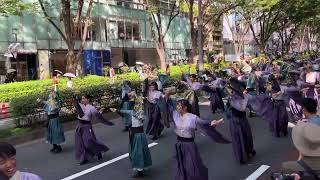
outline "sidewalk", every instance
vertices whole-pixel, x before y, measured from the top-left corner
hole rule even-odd
[[[40,127],[38,128],[33,130],[22,135],[1,139],[1,141],[4,141],[9,142],[14,145],[18,145],[26,143],[32,141],[44,138],[46,133],[46,127]],[[72,130],[76,128],[77,122],[76,120],[68,122],[62,124],[65,132],[68,131]],[[7,119],[9,120],[2,121],[0,122],[0,126],[1,126],[0,130],[3,129],[2,126],[5,126],[9,128],[13,128],[15,127],[13,119]],[[115,113],[107,113],[103,115],[106,119],[111,120],[116,120],[120,117]],[[97,121],[93,121],[93,124],[99,123]]]

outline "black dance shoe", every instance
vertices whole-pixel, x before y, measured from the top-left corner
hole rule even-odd
[[[254,149],[251,153],[251,157],[254,157],[256,155],[256,151]]]
[[[56,149],[56,147],[53,147],[50,151],[50,152],[54,152]]]
[[[102,160],[102,158],[103,158],[101,153],[100,153],[97,155],[98,159],[98,160]]]
[[[152,139],[153,140],[157,140],[159,138],[157,136],[153,136]]]
[[[129,127],[125,127],[122,131],[123,132],[127,132],[129,129]]]
[[[57,148],[52,152],[57,153],[63,152],[62,151],[62,150],[61,146],[57,146]]]
[[[139,178],[144,176],[144,175],[143,171],[136,171],[136,169],[133,173],[132,178]]]
[[[80,165],[84,165],[88,163],[90,161],[87,160],[83,160],[85,161],[82,161],[78,164]]]
[[[144,175],[143,171],[138,171],[137,175],[138,173],[138,177],[143,177]]]

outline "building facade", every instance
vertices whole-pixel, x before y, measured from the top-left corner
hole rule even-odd
[[[92,12],[92,25],[89,31],[81,65],[82,72],[85,74],[92,74],[103,75],[103,66],[112,66],[116,67],[118,63],[123,62],[129,65],[134,65],[138,60],[146,63],[159,64],[159,59],[155,47],[155,43],[152,37],[150,18],[150,14],[147,12],[145,3],[141,0],[120,1],[116,0],[95,0]],[[32,15],[0,17],[0,75],[6,75],[6,58],[4,55],[7,51],[9,44],[16,43],[22,44],[16,59],[11,58],[11,68],[16,69],[18,76],[18,80],[30,80],[39,78],[40,72],[43,68],[48,77],[53,70],[59,70],[65,73],[67,46],[55,28],[41,15]],[[174,19],[165,38],[166,46],[167,60],[187,58],[187,53],[191,47],[189,20],[182,13]],[[51,0],[52,4],[47,10],[55,22],[61,26],[60,19],[60,4],[55,0]],[[164,26],[168,20],[168,16],[163,16]],[[162,4],[165,8],[169,0],[164,0]],[[79,48],[80,42],[76,43],[76,49]]]

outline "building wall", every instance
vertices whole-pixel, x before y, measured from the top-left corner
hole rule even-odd
[[[154,48],[154,43],[151,35],[150,24],[148,21],[149,16],[146,11],[138,9],[131,9],[118,6],[114,0],[96,0],[92,13],[93,19],[96,21],[94,26],[98,26],[100,30],[96,34],[96,39],[86,43],[86,49],[109,49],[112,47],[120,47],[124,46],[130,48]],[[0,17],[0,53],[4,53],[10,43],[15,41],[15,37],[12,33],[12,29],[17,29],[17,41],[21,43],[24,49],[28,50],[47,49],[65,49],[67,48],[65,44],[62,40],[59,34],[51,24],[49,24],[47,20],[40,15],[27,15],[20,17],[13,16],[7,17]],[[185,49],[191,48],[190,47],[189,23],[187,18],[183,17],[177,17],[172,23],[168,33],[165,39],[168,49],[176,48]],[[112,20],[130,22],[136,22],[139,26],[139,39],[121,40],[117,37],[117,33],[118,28],[111,23]],[[54,3],[60,1],[52,0],[53,7],[47,10],[52,17],[57,17],[54,21],[59,25],[58,21],[60,5]],[[169,18],[164,16],[163,21],[164,26]],[[139,2],[139,0],[135,0],[134,2]],[[168,55],[169,59],[171,56],[169,53]],[[36,0],[28,0],[32,2]],[[80,45],[77,42],[77,47]],[[84,8],[85,13],[86,8]]]
[[[92,12],[92,17],[93,23],[90,39],[86,42],[85,49],[90,50],[111,50],[111,65],[115,66],[123,60],[122,50],[123,46],[128,52],[129,61],[140,61],[159,65],[159,58],[155,49],[155,43],[152,36],[150,21],[150,14],[144,10],[145,6],[141,4],[122,4],[122,6],[115,0],[95,0]],[[59,51],[60,52],[66,50],[67,46],[56,29],[41,14],[36,15],[12,16],[7,17],[0,16],[0,56],[2,57],[11,43],[18,42],[22,45],[23,53],[37,54],[37,65],[38,77],[40,77],[40,65],[43,64],[46,76],[50,75],[54,68],[58,68],[61,71],[65,71],[63,64],[66,59],[65,53],[59,54],[51,54],[51,52]],[[166,45],[167,59],[181,59],[186,58],[186,49],[191,49],[190,24],[188,19],[182,15],[174,19],[165,38]],[[51,5],[46,7],[49,15],[55,23],[60,27],[60,5],[58,0],[50,0]],[[168,16],[162,15],[163,29],[165,29],[169,18]],[[130,34],[130,38],[122,38],[119,36],[122,30]],[[6,58],[0,58],[0,68],[2,67]],[[79,48],[81,42],[76,42],[75,49]],[[133,0],[134,3],[139,3],[144,0]],[[87,9],[87,4],[85,4],[83,11],[85,13]],[[39,2],[36,0],[25,0],[31,2]],[[0,70],[0,74],[4,74],[5,70]],[[79,72],[82,72],[80,67]]]

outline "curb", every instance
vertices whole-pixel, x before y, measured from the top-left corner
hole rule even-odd
[[[3,141],[8,142],[13,145],[15,146],[20,145],[33,141],[36,141],[45,138],[46,134],[46,127],[40,127],[38,128],[30,131],[18,136],[8,137],[9,138],[0,139],[0,141]],[[77,125],[77,121],[75,120],[76,121],[67,122],[62,124],[65,134],[75,129]],[[119,116],[115,113],[108,113],[103,115],[105,118],[111,121],[115,121],[115,120],[119,119]],[[99,123],[98,121],[94,120],[92,123],[93,125]]]

